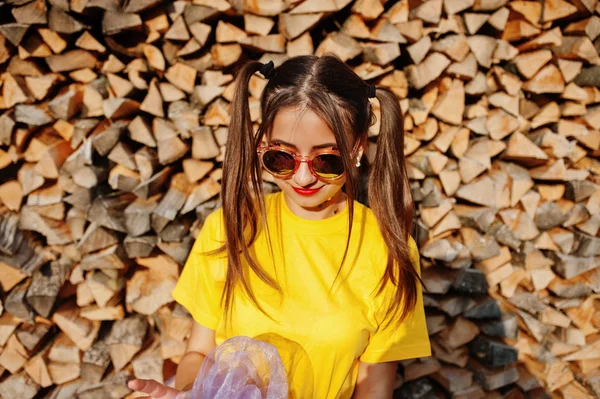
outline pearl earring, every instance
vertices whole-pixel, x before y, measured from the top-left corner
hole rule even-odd
[[[357,161],[355,165],[357,166],[355,167],[360,167],[361,164],[360,161],[361,160]]]

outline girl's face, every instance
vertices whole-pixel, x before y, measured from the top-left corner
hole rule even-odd
[[[299,108],[287,107],[278,111],[273,122],[269,144],[276,144],[301,156],[308,156],[319,150],[337,148],[335,135],[321,118],[313,111],[305,107]],[[328,200],[343,194],[341,190],[346,180],[345,175],[332,182],[325,182],[317,178],[311,171],[307,162],[301,162],[295,173],[287,178],[275,178],[275,182],[280,188],[285,196],[286,202],[292,211],[299,216],[309,219],[318,219],[323,217],[323,212],[329,205],[337,202]]]

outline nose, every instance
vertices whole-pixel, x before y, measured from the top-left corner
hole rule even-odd
[[[307,162],[301,162],[296,172],[293,177],[294,182],[299,186],[304,187],[308,186],[313,183],[318,179],[314,176],[311,172]]]

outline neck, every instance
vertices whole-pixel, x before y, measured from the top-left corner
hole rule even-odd
[[[346,205],[346,195],[340,190],[335,196],[327,200],[318,206],[310,208],[301,207],[289,200],[284,195],[284,199],[289,209],[295,214],[303,219],[314,220],[322,220],[333,216],[343,211]]]

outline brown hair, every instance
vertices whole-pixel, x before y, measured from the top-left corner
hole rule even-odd
[[[228,259],[227,275],[222,300],[226,313],[230,314],[235,286],[239,283],[252,302],[263,312],[248,283],[248,270],[244,270],[242,260],[246,260],[251,270],[265,283],[281,292],[277,282],[265,272],[251,255],[249,248],[255,240],[260,227],[267,228],[260,165],[256,151],[264,135],[269,133],[277,111],[286,107],[307,107],[320,116],[334,134],[343,160],[346,173],[345,192],[347,196],[350,229],[341,270],[348,250],[354,212],[353,202],[358,190],[358,169],[354,167],[350,154],[357,139],[366,146],[368,130],[374,118],[368,98],[369,86],[349,67],[335,56],[326,55],[321,57],[305,56],[290,58],[277,68],[265,88],[261,98],[262,123],[255,135],[253,131],[248,102],[248,86],[251,76],[263,67],[262,63],[254,61],[246,64],[239,70],[232,105],[231,120],[224,158],[221,195],[225,230],[225,244],[218,252],[226,251]],[[381,294],[386,284],[391,283],[397,287],[394,298],[386,314],[389,322],[399,314],[398,322],[402,321],[414,308],[417,300],[417,282],[421,280],[411,261],[408,245],[408,238],[411,231],[414,210],[403,151],[403,121],[398,101],[392,91],[377,87],[376,96],[381,106],[381,126],[375,158],[370,171],[368,189],[369,202],[389,251],[386,270],[381,279],[377,295]]]

